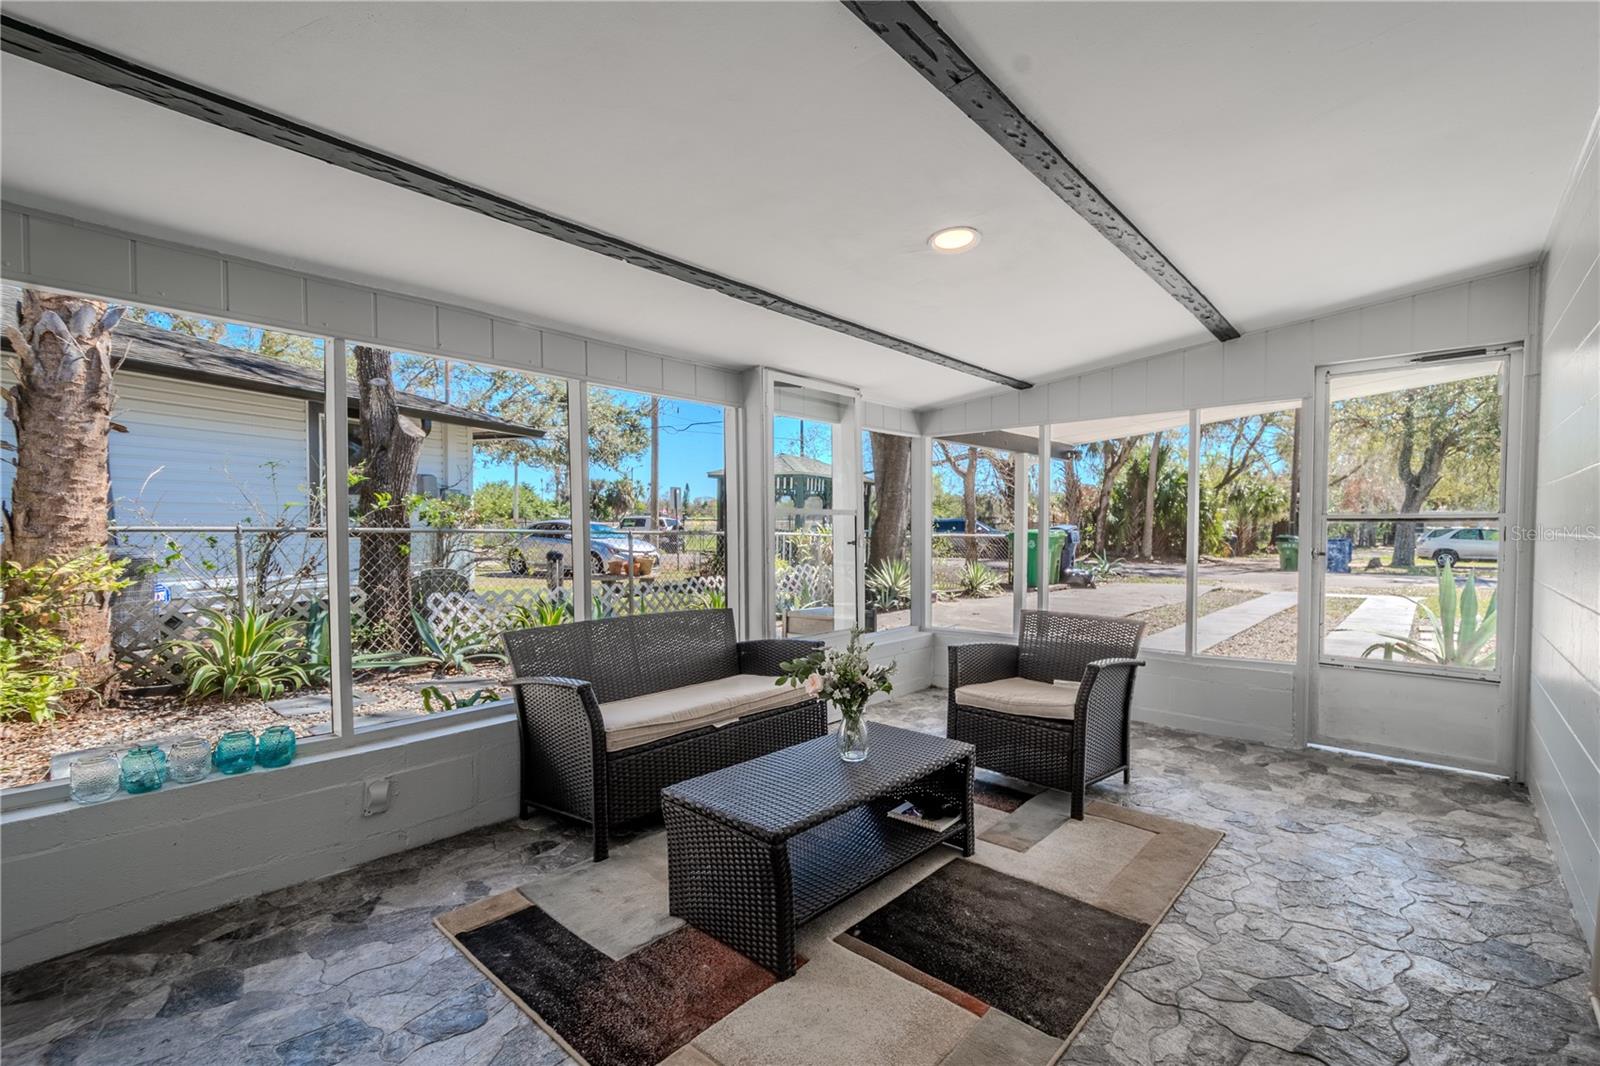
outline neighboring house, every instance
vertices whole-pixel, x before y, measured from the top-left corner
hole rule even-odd
[[[201,526],[263,525],[282,515],[308,517],[308,488],[320,480],[323,379],[319,370],[127,320],[116,328],[115,422],[127,431],[113,433],[109,446],[113,521],[118,525]],[[486,440],[543,436],[541,431],[411,393],[400,393],[400,409],[420,422],[426,434],[415,489],[425,495],[472,491],[474,444]],[[358,403],[350,398],[351,463],[359,461]],[[9,496],[10,466],[0,466],[0,484]],[[14,444],[14,428],[6,420],[0,430],[6,443]]]

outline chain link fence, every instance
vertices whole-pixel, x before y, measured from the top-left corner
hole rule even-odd
[[[432,640],[447,649],[494,643],[503,629],[567,622],[574,617],[574,564],[570,526],[561,528],[352,528],[350,538],[352,642],[358,652],[406,651]],[[115,596],[112,608],[113,648],[137,685],[171,684],[182,679],[181,657],[173,642],[195,638],[214,613],[230,614],[256,610],[309,623],[328,606],[326,530],[314,526],[238,527],[123,526],[113,530],[113,557],[126,560],[132,585]],[[628,531],[593,532],[587,566],[592,575],[589,617],[726,606],[726,537],[716,530]]]
[[[1012,544],[1009,535],[1002,533],[932,533],[933,592],[951,595],[986,595],[1010,583],[1012,563]]]

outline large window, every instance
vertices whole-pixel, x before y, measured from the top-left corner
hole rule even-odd
[[[1293,662],[1297,659],[1299,538],[1298,521],[1302,459],[1299,406],[1202,410],[1200,467],[1202,557],[1197,572],[1201,620],[1196,629],[1195,652],[1202,655]]]
[[[356,723],[364,729],[402,717],[464,707],[510,696],[504,682],[510,675],[498,637],[507,628],[562,624],[575,614],[567,443],[567,382],[468,361],[354,345],[348,350],[355,414],[350,427],[360,446],[351,450],[350,487],[351,625]]]
[[[815,389],[787,386],[775,389],[772,431],[773,599],[776,631],[781,635],[808,636],[848,630],[857,624],[857,562],[862,500],[861,454],[852,398]]]
[[[1146,418],[1051,426],[1053,449],[1051,480],[1052,526],[1060,541],[1055,557],[1071,556],[1071,568],[1060,571],[1048,597],[1051,610],[1140,618],[1146,623],[1143,648],[1178,653],[1184,652],[1187,604],[1186,561],[1188,530],[1188,428],[1186,415],[1165,415]]]
[[[1497,631],[1507,605],[1502,602],[1500,576],[1504,529],[1502,425],[1505,360],[1489,357],[1333,375],[1329,384],[1326,502],[1326,576],[1323,582],[1321,653],[1324,658],[1365,660],[1406,667],[1492,675],[1498,670]]]
[[[725,410],[722,406],[671,399],[609,387],[589,386],[588,437],[591,522],[589,548],[594,614],[600,615],[727,607],[726,495],[724,489]]]
[[[1017,447],[1026,446],[1027,438],[1019,434],[987,433],[931,440],[932,480],[932,569],[930,619],[938,627],[1011,633],[1014,619],[1012,535],[1019,506],[1025,507],[1026,475],[1018,485]]]
[[[908,627],[911,623],[912,579],[910,561],[911,535],[911,438],[887,432],[862,431],[862,454],[864,490],[863,513],[866,525],[866,587],[868,628],[879,631]]]
[[[321,339],[136,307],[119,318],[108,303],[7,285],[3,299],[6,321],[35,339],[21,351],[8,347],[4,386],[15,391],[17,419],[5,419],[0,485],[15,531],[4,547],[10,595],[4,607],[4,739],[0,741],[0,785],[13,786],[61,776],[72,752],[188,733],[212,737],[230,729],[288,725],[304,738],[331,732],[326,631],[328,588],[321,487],[313,475],[327,352]],[[47,325],[51,312],[79,347],[106,352],[109,361],[65,359],[69,343]]]

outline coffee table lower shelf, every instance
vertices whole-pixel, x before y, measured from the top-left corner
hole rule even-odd
[[[944,843],[953,844],[970,857],[976,842],[969,815],[941,832],[912,825],[887,816],[899,798],[885,798],[864,803],[779,842],[768,843],[724,822],[664,797],[663,806],[669,836],[671,913],[725,942],[784,979],[795,971],[794,945],[796,928],[914,858]]]

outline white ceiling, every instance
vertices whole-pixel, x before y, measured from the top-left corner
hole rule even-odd
[[[1201,327],[941,97],[839,4],[190,4],[8,3],[11,14],[497,192],[982,365],[1029,379],[1206,339]],[[932,13],[1241,329],[1535,255],[1596,104],[1595,5],[1056,4],[939,3]],[[636,269],[229,133],[7,56],[0,60],[0,183],[6,198],[240,254],[520,316],[649,349],[738,366],[760,363],[860,385],[871,399],[915,408],[983,390],[983,382]],[[985,238],[967,255],[937,256],[923,242],[936,227],[974,223]]]

